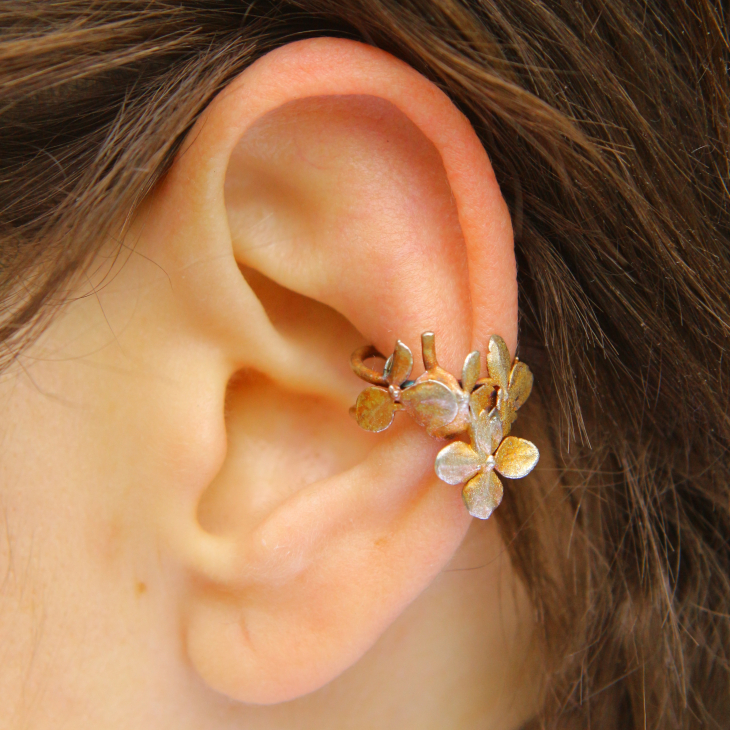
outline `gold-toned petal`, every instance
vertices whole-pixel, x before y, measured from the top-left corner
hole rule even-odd
[[[398,340],[396,343],[393,355],[387,361],[384,371],[384,375],[389,384],[399,386],[409,378],[413,365],[413,357],[411,351],[402,341]]]
[[[481,468],[484,460],[474,449],[464,442],[458,441],[452,443],[445,447],[438,453],[435,463],[435,470],[438,477],[445,482],[453,485],[463,483],[475,475]]]
[[[491,385],[482,385],[472,392],[470,398],[470,405],[472,413],[477,418],[484,410],[491,411],[496,404],[496,389]]]
[[[497,402],[497,407],[502,423],[503,437],[509,434],[512,425],[516,419],[516,411],[513,402],[509,396],[508,392],[500,389],[498,393]]]
[[[498,411],[495,408],[490,411],[483,410],[477,421],[475,432],[477,450],[487,455],[493,454],[502,440],[503,435],[501,422]]]
[[[427,380],[402,390],[400,399],[405,409],[418,424],[429,429],[437,429],[452,422],[458,413],[458,403],[456,395],[445,384],[435,381]]]
[[[524,362],[517,361],[512,369],[509,381],[509,398],[513,401],[515,409],[519,409],[529,397],[533,386],[533,375],[528,367]]]
[[[467,394],[472,392],[479,377],[481,366],[481,359],[479,351],[473,351],[466,356],[462,372],[462,380],[461,387]]]
[[[373,432],[380,432],[388,428],[393,421],[395,413],[395,406],[388,390],[377,386],[372,386],[362,391],[357,399],[355,407],[355,417],[357,422],[363,429]]]
[[[487,519],[501,502],[503,495],[503,487],[501,482],[492,469],[475,477],[467,483],[463,490],[462,495],[465,504],[470,514],[480,519]]]
[[[487,358],[488,369],[490,377],[497,381],[500,387],[506,390],[508,386],[508,380],[511,362],[509,352],[505,342],[499,335],[491,335],[489,342],[489,348]]]
[[[539,459],[539,452],[536,446],[530,441],[520,438],[510,436],[504,439],[495,455],[496,468],[504,477],[515,479],[524,477],[532,471]]]
[[[516,412],[512,406],[510,405],[506,410],[504,417],[502,421],[503,427],[503,436],[507,436],[511,432],[511,428],[515,421],[517,417]]]

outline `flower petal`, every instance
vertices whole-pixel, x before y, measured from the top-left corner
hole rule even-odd
[[[470,514],[480,519],[487,519],[501,502],[503,495],[503,485],[492,469],[475,477],[467,483],[462,493],[463,500]]]
[[[490,411],[483,410],[478,418],[475,430],[476,446],[478,451],[486,455],[492,455],[499,445],[502,439],[502,424],[498,413],[495,408]]]
[[[497,381],[500,387],[506,390],[508,386],[508,379],[511,362],[509,352],[505,342],[499,335],[491,335],[489,342],[489,351],[487,357],[488,368],[490,377]]]
[[[463,483],[475,475],[483,465],[484,459],[472,448],[464,442],[456,441],[443,448],[436,457],[435,468],[436,474],[442,481],[453,485]]]
[[[493,384],[486,384],[479,387],[471,393],[470,400],[470,405],[473,416],[478,417],[485,408],[488,412],[496,405],[496,391]]]
[[[458,403],[456,395],[445,385],[437,381],[427,380],[402,390],[400,399],[405,409],[418,424],[429,429],[435,429],[448,424],[456,417],[458,410]]]
[[[504,440],[495,454],[496,468],[500,473],[506,477],[514,479],[521,478],[529,474],[538,462],[539,454],[537,447],[530,441],[520,438],[510,436]]]
[[[481,366],[481,359],[479,351],[472,351],[466,358],[463,366],[461,387],[467,394],[472,392],[479,377]]]
[[[524,362],[517,361],[512,369],[509,381],[509,396],[514,404],[515,410],[520,408],[529,397],[533,386],[533,375],[528,367]]]
[[[413,357],[411,351],[402,341],[398,340],[396,343],[393,355],[387,361],[384,371],[384,375],[389,384],[400,386],[410,375],[413,365]]]
[[[395,411],[395,406],[388,390],[377,386],[371,386],[362,391],[358,397],[355,406],[355,417],[357,422],[363,429],[373,432],[379,432],[388,428],[394,419]]]
[[[502,424],[503,436],[506,436],[510,431],[513,424],[516,419],[516,411],[514,404],[507,391],[500,389],[498,393],[497,402],[497,409],[499,413]]]

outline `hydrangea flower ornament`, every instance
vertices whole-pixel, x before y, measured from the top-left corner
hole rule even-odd
[[[486,520],[502,500],[503,486],[495,471],[508,478],[515,479],[526,476],[535,466],[539,458],[538,450],[530,441],[512,436],[503,439],[503,427],[499,412],[496,408],[491,411],[483,410],[477,419],[474,429],[473,446],[457,440],[440,451],[436,458],[435,469],[439,478],[449,484],[467,483],[462,493],[467,508],[472,515]]]
[[[402,408],[400,401],[401,387],[407,380],[413,367],[413,358],[410,349],[398,340],[393,354],[386,362],[382,375],[364,366],[364,360],[374,357],[383,357],[373,346],[366,346],[355,351],[352,356],[351,361],[358,376],[374,385],[361,392],[352,411],[359,425],[366,430],[377,432],[387,429],[393,421],[396,411]]]
[[[465,484],[461,495],[471,515],[486,520],[503,499],[503,485],[495,472],[511,479],[522,478],[532,471],[539,459],[538,449],[530,441],[508,435],[519,409],[530,395],[534,378],[528,366],[516,359],[511,369],[508,349],[502,338],[494,334],[490,339],[487,356],[487,376],[480,379],[481,357],[477,350],[466,357],[460,381],[438,365],[435,350],[435,336],[431,331],[422,334],[422,349],[425,372],[414,381],[408,380],[413,366],[412,352],[403,342],[397,341],[393,355],[386,360],[382,375],[366,366],[365,359],[384,358],[373,346],[361,347],[352,354],[351,362],[354,372],[372,385],[362,392],[351,412],[361,427],[374,432],[383,431],[391,425],[398,410],[404,410],[432,436],[439,438],[468,437],[469,441],[455,440],[440,451],[435,462],[436,475],[448,484]]]

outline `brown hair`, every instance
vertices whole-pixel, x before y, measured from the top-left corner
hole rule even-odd
[[[444,89],[474,124],[491,159],[513,217],[519,270],[522,341],[543,393],[550,393],[552,436],[564,476],[554,490],[518,489],[497,513],[511,553],[536,606],[549,668],[540,726],[595,729],[725,727],[730,716],[730,536],[727,393],[729,328],[728,37],[721,0],[428,0],[134,1],[5,1],[0,9],[0,337],[3,365],[18,358],[21,346],[44,322],[100,247],[121,229],[138,202],[165,171],[185,133],[217,90],[254,59],[278,45],[313,34],[357,38],[401,57]]]

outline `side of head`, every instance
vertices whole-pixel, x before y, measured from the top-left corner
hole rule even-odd
[[[560,56],[571,24],[554,13],[528,19],[514,3],[510,45],[502,40],[499,12],[438,3],[422,14],[390,2],[351,3],[342,11],[323,1],[301,18],[295,2],[272,14],[184,7],[175,15],[87,18],[89,49],[67,77],[58,42],[81,43],[49,8],[60,34],[11,48],[30,69],[35,58],[70,96],[66,102],[19,74],[28,100],[74,122],[49,138],[12,107],[8,167],[24,184],[5,189],[5,347],[0,502],[5,514],[2,699],[12,708],[8,727],[82,717],[100,727],[299,726],[427,727],[433,721],[515,729],[531,718],[579,728],[587,712],[607,729],[677,720],[689,687],[695,687],[693,717],[720,717],[724,708],[715,658],[726,646],[727,549],[718,539],[728,525],[721,344],[727,339],[724,290],[708,262],[727,260],[722,186],[715,175],[678,187],[669,170],[694,170],[692,157],[678,151],[715,112],[693,112],[690,76],[668,77],[666,48],[646,30],[620,53],[613,47],[610,22],[592,17],[568,61]],[[441,364],[458,374],[465,355],[500,333],[514,357],[520,328],[519,352],[537,373],[536,392],[517,428],[539,446],[544,458],[529,479],[509,485],[503,505],[487,523],[472,524],[457,489],[438,481],[432,464],[439,445],[404,418],[378,437],[361,431],[347,414],[361,386],[348,368],[349,354],[367,341],[387,353],[399,337],[416,352],[422,330],[436,331]],[[647,132],[645,122],[658,108],[686,123]],[[550,73],[570,68],[581,78],[565,88]],[[625,77],[640,54],[647,78]],[[302,35],[332,35],[290,43],[292,23]],[[580,702],[570,700],[579,681],[589,688]],[[611,3],[626,33],[635,25]],[[647,28],[662,25],[662,13],[648,13]],[[107,66],[96,72],[94,47]]]

